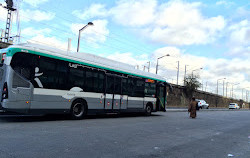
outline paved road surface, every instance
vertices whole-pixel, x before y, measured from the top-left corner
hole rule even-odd
[[[24,157],[27,158],[45,158],[54,157],[67,158],[71,157],[92,158],[129,158],[133,157],[138,158],[151,158],[153,157],[166,158],[225,158],[232,154],[236,158],[250,158],[250,111],[204,111],[198,112],[198,119],[190,119],[186,112],[167,112],[163,113],[159,112],[150,117],[132,115],[119,117],[113,116],[92,116],[87,119],[75,121],[66,119],[60,116],[56,118],[50,117],[6,117],[0,116],[0,158],[6,158]]]

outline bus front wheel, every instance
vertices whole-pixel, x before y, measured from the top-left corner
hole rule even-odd
[[[146,107],[145,115],[148,116],[150,116],[152,111],[152,107],[148,104]]]
[[[79,102],[81,101],[77,102],[76,102],[72,104],[71,113],[71,117],[72,119],[76,119],[77,120],[82,119],[86,116],[87,112],[87,107],[85,103],[83,102]]]

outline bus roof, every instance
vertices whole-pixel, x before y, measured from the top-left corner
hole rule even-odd
[[[81,64],[89,66],[107,70],[123,73],[129,75],[131,75],[145,78],[152,79],[164,82],[166,82],[166,80],[162,77],[158,75],[147,72],[141,70],[135,69],[135,67],[131,65],[120,62],[106,58],[87,53],[78,52],[70,52],[64,51],[59,49],[41,45],[28,43],[27,44],[23,44],[13,45],[8,47],[8,50],[10,50],[7,54],[7,56],[12,56],[14,53],[19,52],[23,52],[35,54],[40,55],[42,55],[53,58],[67,61],[79,64]]]

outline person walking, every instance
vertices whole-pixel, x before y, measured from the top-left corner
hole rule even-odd
[[[190,117],[192,118],[196,118],[196,112],[197,104],[199,104],[195,101],[195,97],[192,97],[191,101],[189,105],[188,112],[190,113]]]

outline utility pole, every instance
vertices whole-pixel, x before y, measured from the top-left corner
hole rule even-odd
[[[224,96],[224,81],[226,80],[223,80],[223,98]]]
[[[186,70],[187,72],[186,67],[189,65],[185,65],[185,69],[184,78],[184,84],[185,86],[186,76]]]
[[[233,86],[236,85],[241,84],[239,83],[235,83],[237,84],[232,84],[232,99],[234,95],[233,92]]]
[[[4,35],[4,37],[1,36],[0,41],[0,48],[6,48],[10,45],[13,44],[9,42],[11,29],[11,23],[12,11],[14,11],[17,9],[13,8],[13,1],[11,0],[5,0],[5,1],[7,5],[8,6],[2,6],[2,3],[0,6],[1,6],[6,9],[7,9],[7,16],[6,27]]]
[[[11,0],[6,0],[7,6],[8,7],[6,7],[8,11],[7,18],[6,27],[5,34],[5,38],[4,42],[8,43],[9,41],[9,37],[11,25],[11,12],[17,10],[13,8],[13,1]]]
[[[205,92],[207,89],[207,80],[206,83]]]
[[[228,81],[226,84],[226,99],[227,97],[227,93]]]
[[[147,63],[149,63],[148,68],[148,72],[150,72],[150,61]]]
[[[246,91],[246,102],[248,102],[248,97],[249,93],[248,95],[249,91],[247,89]]]
[[[184,79],[186,78],[186,70],[187,72],[186,67],[189,65],[185,65],[185,68]]]
[[[233,84],[232,86],[232,99],[233,97]]]
[[[148,68],[147,66],[148,69],[148,73],[150,70],[150,61],[146,62],[148,63]]]
[[[177,60],[178,64],[177,77],[177,86],[178,84],[179,72],[179,60],[178,62]]]
[[[244,89],[242,87],[242,101],[243,99],[243,91]]]
[[[217,95],[219,95],[218,92],[218,81],[223,79],[224,80],[227,78],[220,78],[222,79],[217,79]]]

